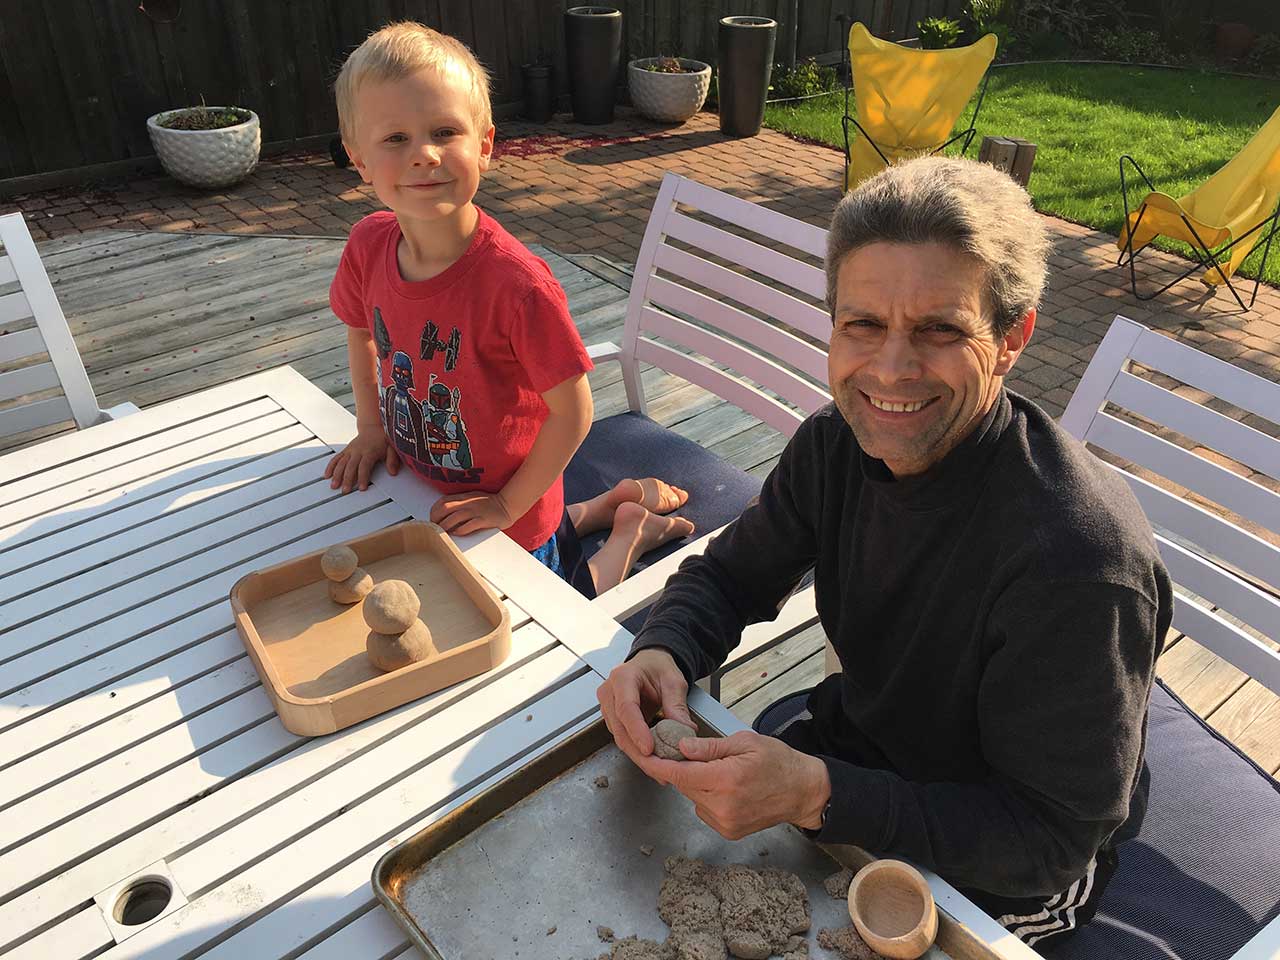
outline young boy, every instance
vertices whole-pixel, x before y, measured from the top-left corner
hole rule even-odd
[[[605,494],[565,510],[561,473],[591,427],[592,403],[586,373],[593,367],[569,314],[566,297],[547,266],[473,204],[481,173],[489,166],[494,140],[487,75],[466,45],[419,24],[397,22],[372,34],[345,62],[335,86],[342,141],[355,167],[391,212],[375,212],[354,226],[330,290],[331,308],[348,327],[348,351],[357,412],[357,435],[325,468],[332,487],[366,489],[373,466],[382,460],[393,475],[403,461],[444,492],[429,515],[448,532],[461,535],[498,527],[584,592],[603,591],[619,583],[640,553],[694,530],[686,519],[663,516],[686,502],[687,493],[655,479],[623,481]],[[583,570],[576,536],[612,526],[610,538]]]

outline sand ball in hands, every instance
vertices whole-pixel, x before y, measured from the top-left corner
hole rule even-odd
[[[373,578],[358,565],[357,555],[350,547],[343,545],[335,545],[327,550],[321,559],[321,570],[329,581],[329,595],[336,603],[351,604],[361,601],[373,588]]]
[[[390,580],[377,585],[365,599],[362,610],[366,622],[371,629],[366,642],[367,655],[374,666],[385,671],[396,670],[429,657],[435,652],[429,630],[418,617],[420,601],[416,593],[408,583],[400,580]]]
[[[651,729],[654,741],[654,755],[664,759],[681,761],[686,759],[679,749],[679,743],[684,737],[697,737],[697,732],[694,728],[674,719],[663,719],[656,724]]]

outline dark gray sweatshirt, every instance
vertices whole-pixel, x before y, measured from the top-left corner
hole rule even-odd
[[[833,791],[821,839],[911,858],[958,885],[1008,897],[1051,896],[1081,877],[1095,854],[1130,814],[1141,817],[1146,797],[1133,798],[1143,763],[1146,712],[1155,663],[1172,616],[1172,589],[1144,515],[1125,483],[1032,403],[1004,391],[978,428],[927,474],[895,480],[882,462],[865,456],[838,410],[830,405],[804,421],[763,486],[760,501],[673,576],[632,648],[666,647],[691,682],[722,663],[747,624],[769,619],[810,566],[814,571],[818,614],[844,669],[818,686],[810,701]]]

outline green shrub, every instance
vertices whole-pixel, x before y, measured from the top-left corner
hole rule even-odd
[[[1081,46],[1087,41],[1098,13],[1089,5],[1075,0],[1019,0],[1013,19],[1015,29],[1026,35],[1029,41],[1034,37],[1042,38],[1039,44],[1046,45],[1043,38],[1053,35],[1063,37],[1068,49]]]
[[[949,18],[930,17],[917,22],[917,28],[922,48],[927,49],[942,49],[954,46],[959,40],[963,31],[959,22]]]
[[[175,111],[157,120],[157,125],[170,129],[187,130],[216,130],[238,125],[248,121],[251,116],[250,112],[241,108],[232,107],[221,110],[203,106],[188,108]]]
[[[1166,64],[1177,64],[1181,58],[1170,50],[1159,35],[1153,31],[1121,27],[1098,33],[1095,42],[1104,59],[1133,63]]]
[[[770,86],[770,100],[793,99],[817,94],[837,89],[838,85],[837,71],[833,68],[819,65],[812,57],[795,64],[794,68],[789,69],[784,65],[775,65]]]
[[[1258,36],[1252,49],[1245,60],[1245,67],[1249,72],[1273,75],[1280,74],[1280,35],[1272,33],[1266,33]]]
[[[964,15],[971,23],[975,36],[982,36],[989,32],[994,32],[1000,15],[1004,8],[1004,0],[967,0],[964,9]]]

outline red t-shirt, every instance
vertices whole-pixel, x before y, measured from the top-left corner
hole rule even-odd
[[[566,296],[547,265],[481,210],[477,229],[465,254],[438,276],[418,283],[402,279],[396,253],[402,230],[390,211],[371,214],[353,227],[330,290],[331,309],[347,325],[370,330],[376,344],[380,407],[385,431],[406,463],[445,493],[477,490],[492,493],[500,491],[525,459],[549,411],[540,394],[593,368],[568,309]],[[558,477],[549,490],[505,532],[529,551],[548,541],[560,523],[564,508],[562,479]]]

